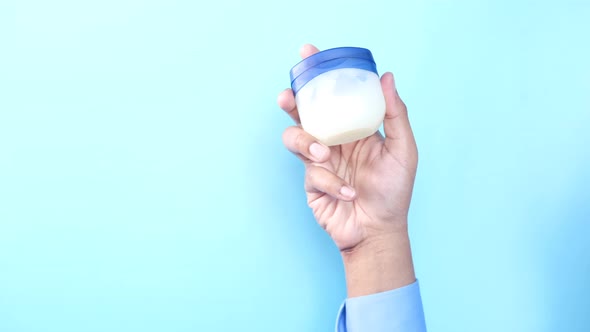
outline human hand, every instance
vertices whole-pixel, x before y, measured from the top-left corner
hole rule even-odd
[[[409,121],[406,107],[397,92],[392,73],[385,73],[380,79],[386,103],[386,112],[384,122],[385,138],[378,132],[362,140],[337,146],[327,147],[318,142],[314,137],[304,131],[299,124],[299,116],[291,89],[284,90],[278,97],[278,105],[291,116],[297,125],[288,128],[284,131],[283,138],[284,145],[304,162],[306,169],[305,186],[308,204],[320,226],[324,228],[341,251],[351,251],[364,244],[392,233],[405,232],[407,228],[407,218],[416,171],[418,158],[416,145]],[[305,58],[319,51],[313,45],[305,45],[301,51],[301,56]]]
[[[308,203],[318,223],[326,230],[342,253],[346,273],[348,297],[353,297],[381,292],[401,287],[414,282],[415,278],[407,227],[407,219],[418,159],[416,144],[410,125],[406,107],[397,92],[392,73],[386,73],[380,78],[386,105],[386,111],[383,125],[385,138],[378,132],[368,137],[352,143],[329,147],[324,146],[301,128],[294,96],[290,88],[278,95],[278,105],[297,123],[283,132],[283,141],[286,147],[303,161],[306,168],[305,187]],[[301,56],[305,58],[319,51],[313,45],[305,45],[301,51]]]

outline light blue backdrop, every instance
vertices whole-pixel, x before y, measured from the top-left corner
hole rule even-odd
[[[410,221],[417,274],[421,281],[429,331],[590,331],[590,43],[589,1],[271,1],[190,1],[148,0],[66,1],[0,0],[0,332],[161,331],[332,331],[337,309],[346,294],[339,254],[307,210],[302,188],[303,167],[281,147],[281,132],[291,122],[275,105],[276,94],[288,85],[288,69],[297,62],[299,45],[312,41],[322,48],[350,45],[371,48],[381,71],[394,71],[400,92],[409,107],[421,157]]]

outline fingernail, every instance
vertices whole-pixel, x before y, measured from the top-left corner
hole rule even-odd
[[[355,196],[355,190],[352,188],[348,186],[344,186],[340,188],[340,193],[343,197],[351,199],[352,198]]]
[[[310,145],[309,150],[311,154],[317,161],[324,160],[324,159],[329,152],[328,148],[316,142],[315,142]]]

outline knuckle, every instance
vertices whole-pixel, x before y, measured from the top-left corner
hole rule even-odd
[[[284,92],[280,92],[277,97],[277,99],[276,101],[279,107],[284,110]]]
[[[306,174],[306,178],[310,183],[314,183],[317,179],[319,170],[314,166],[310,166],[312,167],[309,167]]]
[[[407,113],[408,109],[407,110],[407,106],[400,98],[399,103],[399,108],[401,113]]]
[[[286,146],[290,146],[292,141],[294,127],[288,127],[283,131],[282,138],[283,142]]]
[[[288,112],[292,109],[293,97],[292,90],[290,89],[285,89],[278,94],[277,99],[277,103],[281,109]]]
[[[306,137],[303,131],[301,130],[299,130],[294,139],[295,146],[301,151],[305,151],[306,149]]]
[[[324,191],[326,188],[327,183],[326,179],[326,175],[322,168],[317,166],[313,166],[309,168],[308,175],[308,180],[311,185],[316,188],[322,191]]]
[[[283,143],[287,144],[286,143],[288,138],[288,128],[284,130],[282,134],[282,139]]]

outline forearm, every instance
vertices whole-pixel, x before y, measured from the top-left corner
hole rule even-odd
[[[343,251],[342,254],[345,270],[348,298],[357,297],[386,291],[402,287],[411,284],[416,280],[415,276],[407,227],[395,231],[385,232],[367,239],[351,250]]]

